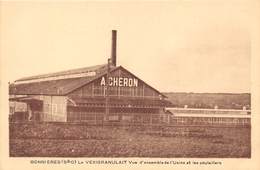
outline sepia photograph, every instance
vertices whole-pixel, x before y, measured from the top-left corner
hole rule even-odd
[[[1,102],[5,103],[7,110],[1,120],[6,125],[4,130],[7,135],[8,158],[31,158],[37,162],[37,158],[136,158],[140,159],[207,158],[242,158],[250,160],[252,156],[252,134],[251,129],[254,112],[252,108],[252,37],[251,30],[252,4],[243,2],[204,1],[142,2],[94,2],[83,1],[39,2],[28,1],[24,2],[1,2],[1,79],[6,97]]]
[[[212,6],[211,16],[199,12],[200,5],[192,11],[197,16],[187,15],[188,21],[177,18],[190,8],[185,6],[180,10],[174,6],[170,8],[162,4],[150,4],[146,5],[130,4],[81,4],[23,3],[14,5],[10,3],[7,8],[13,17],[10,24],[14,24],[13,30],[15,34],[13,39],[12,46],[19,49],[8,53],[14,56],[18,55],[22,61],[16,61],[11,67],[13,74],[17,75],[23,67],[29,67],[31,76],[22,76],[9,83],[9,144],[11,157],[171,157],[250,157],[251,150],[250,143],[250,37],[248,31],[241,18],[237,18],[235,14],[239,12],[235,10],[225,20],[219,16],[218,7]],[[112,30],[102,28],[103,24],[112,24],[113,19],[118,17],[120,24]],[[59,69],[63,62],[70,68],[63,71],[50,73],[54,70],[43,65],[53,65]],[[43,73],[46,67],[46,73],[33,75],[33,69],[37,65]],[[79,60],[74,62],[85,67],[75,69],[68,61]],[[27,59],[28,55],[36,59],[33,67]],[[144,13],[140,16],[131,12],[131,8],[135,8],[136,12]],[[96,16],[106,21],[92,20]],[[23,57],[25,62],[29,62],[29,65],[23,65]],[[116,13],[119,7],[121,13]],[[123,22],[128,17],[129,22]],[[24,37],[19,42],[18,37]],[[127,9],[122,13],[121,8]],[[143,12],[147,8],[150,12]],[[98,38],[102,35],[107,37]]]

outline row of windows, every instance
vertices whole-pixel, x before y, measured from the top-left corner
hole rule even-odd
[[[109,112],[112,113],[158,113],[159,111],[159,109],[157,108],[109,108]],[[94,112],[99,113],[103,112],[103,113],[105,112],[105,108],[99,107],[68,107],[68,112]]]
[[[140,116],[142,115],[123,114],[125,115],[119,114],[111,114],[106,118],[110,121],[121,121],[125,122],[144,123],[158,123],[161,121],[161,117],[158,115],[153,115],[149,114]],[[104,120],[104,116],[103,114],[99,114],[93,113],[92,114],[83,112],[69,112],[68,115],[67,120],[70,122],[85,122],[92,121],[92,122]]]
[[[174,110],[171,112],[176,113],[184,113],[199,114],[233,114],[231,113],[240,114],[246,114],[244,113],[248,114],[247,113],[246,109],[245,111],[232,111],[226,110],[228,111],[218,110],[187,110],[189,109],[185,110],[184,109],[180,110]]]
[[[171,123],[176,124],[209,124],[250,124],[250,119],[248,118],[232,118],[210,117],[172,117],[170,121]]]
[[[121,87],[109,87],[109,95],[112,96],[144,96],[144,92],[142,88],[137,88]],[[97,96],[105,96],[106,94],[106,87],[96,87],[92,90],[94,90],[94,95]],[[149,94],[152,96],[153,96],[153,94]]]
[[[148,87],[142,86],[138,87],[109,87],[109,95],[112,96],[119,96],[138,97],[142,97],[146,96],[153,97],[159,97],[159,94],[155,91],[153,90]],[[70,95],[85,96],[105,96],[107,91],[107,87],[105,86],[98,86],[90,85],[80,89],[72,94]]]

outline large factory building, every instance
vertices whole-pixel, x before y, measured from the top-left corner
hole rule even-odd
[[[165,123],[169,122],[169,112],[165,111],[165,107],[169,107],[171,104],[163,94],[140,79],[123,67],[116,65],[116,31],[112,30],[112,55],[107,64],[78,69],[64,71],[50,74],[28,77],[17,80],[9,85],[10,121],[19,121],[23,120],[28,121],[59,122],[83,122],[91,124],[101,124],[105,122],[134,123],[150,124]]]

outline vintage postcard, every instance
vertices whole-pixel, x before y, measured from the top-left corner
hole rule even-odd
[[[260,1],[208,1],[201,0],[197,1],[142,1],[138,2],[122,1],[0,1],[0,8],[1,105],[1,155],[0,170],[21,169],[69,169],[73,168],[82,169],[120,168],[209,169],[246,169],[255,170],[260,168],[257,162],[259,158],[259,103],[259,59]]]

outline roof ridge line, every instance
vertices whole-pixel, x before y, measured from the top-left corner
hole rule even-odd
[[[78,77],[80,77],[80,75],[79,74],[94,72],[103,67],[107,65],[105,64],[101,64],[103,65],[97,65],[86,67],[79,68],[66,70],[62,71],[55,72],[44,74],[43,74],[32,76],[21,78],[17,80],[14,81],[16,82],[20,82],[24,81],[35,80],[47,78],[66,76],[73,75],[79,75]],[[46,80],[44,81],[49,81],[47,80]],[[84,77],[83,75],[82,77]],[[60,79],[62,79],[61,77]]]

